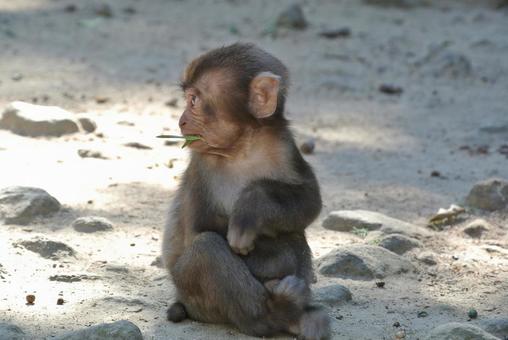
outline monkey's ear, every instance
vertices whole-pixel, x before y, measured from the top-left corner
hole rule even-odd
[[[277,101],[280,84],[280,77],[270,72],[262,72],[255,77],[251,82],[250,86],[249,103],[249,107],[252,114],[257,118],[266,118],[270,116],[275,112],[277,105]]]

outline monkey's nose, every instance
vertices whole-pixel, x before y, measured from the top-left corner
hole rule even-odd
[[[179,125],[181,129],[182,128],[187,124],[186,119],[182,116],[179,121]]]

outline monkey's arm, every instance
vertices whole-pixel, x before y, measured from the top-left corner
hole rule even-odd
[[[280,233],[303,231],[318,215],[321,209],[321,199],[317,181],[313,179],[297,184],[285,183],[281,181],[266,179],[261,179],[253,182],[243,190],[233,208],[228,227],[228,241],[233,250],[238,253],[246,254],[253,249],[254,240],[259,235],[275,236]]]

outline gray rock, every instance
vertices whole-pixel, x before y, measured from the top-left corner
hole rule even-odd
[[[105,218],[92,216],[82,217],[76,219],[72,224],[73,227],[76,231],[86,233],[90,233],[102,231],[108,231],[113,229],[113,225],[110,221]]]
[[[466,204],[472,207],[490,211],[500,210],[506,208],[508,204],[508,181],[496,178],[486,180],[476,183],[471,190],[466,198]]]
[[[101,277],[96,276],[92,276],[84,274],[74,275],[75,274],[68,275],[62,274],[64,275],[53,275],[49,277],[49,281],[65,282],[69,283],[82,281],[87,280],[94,281],[92,280],[97,280]]]
[[[93,326],[57,337],[55,339],[64,340],[80,340],[84,339],[91,340],[142,340],[143,338],[141,331],[136,325],[129,321],[125,320],[121,320],[113,323],[105,323]]]
[[[103,268],[107,271],[122,274],[127,274],[129,273],[129,269],[126,266],[113,264],[108,264]]]
[[[421,0],[363,0],[366,4],[379,6],[388,7],[410,8],[420,6],[427,5],[429,1]]]
[[[97,128],[97,126],[95,122],[89,118],[83,117],[84,118],[79,118],[78,121],[81,127],[85,132],[90,133],[94,132]]]
[[[162,261],[162,257],[161,256],[157,256],[153,262],[152,260],[151,266],[154,266],[158,268],[163,268],[164,266]]]
[[[480,238],[484,232],[489,231],[492,227],[488,222],[483,219],[476,219],[470,223],[461,231],[465,234],[473,238]]]
[[[341,304],[352,300],[352,295],[349,289],[343,285],[337,284],[330,285],[316,288],[313,291],[313,295],[314,301],[331,305]]]
[[[393,234],[395,233],[417,238],[431,235],[431,232],[424,228],[375,212],[363,210],[343,210],[341,211],[333,211],[326,217],[322,224],[323,227],[330,230],[349,232],[356,228],[360,228],[370,230],[379,230],[384,234]]]
[[[378,245],[395,253],[401,255],[414,248],[421,247],[424,245],[416,239],[399,234],[391,234],[382,238]]]
[[[105,156],[99,151],[90,150],[86,149],[78,149],[78,155],[82,158],[91,158],[102,159],[106,160],[109,159],[109,158]]]
[[[424,339],[428,340],[494,340],[499,340],[499,339],[477,327],[470,324],[453,322],[441,325],[432,330],[429,335]]]
[[[481,320],[479,326],[484,330],[502,339],[508,337],[508,316],[497,316]]]
[[[17,340],[22,340],[27,339],[26,335],[25,334],[18,326],[5,322],[0,322],[0,339]]]
[[[406,259],[379,246],[365,245],[349,245],[337,249],[329,253],[318,260],[318,269],[321,274],[327,276],[358,280],[371,280],[377,278],[382,278],[393,275],[414,271],[414,266]]]
[[[13,102],[9,104],[0,117],[0,129],[5,129],[22,136],[37,137],[43,136],[58,137],[63,135],[75,133],[79,131],[78,125],[74,119],[73,114],[58,107],[37,105],[21,102]]]
[[[416,256],[416,259],[421,262],[427,265],[432,266],[437,264],[439,262],[435,253],[428,251],[424,251],[426,252],[422,252]]]
[[[435,78],[436,77],[461,78],[470,76],[472,73],[472,66],[471,62],[468,57],[460,53],[456,52],[447,52],[434,58],[429,65],[429,70]]]
[[[0,190],[0,220],[7,224],[13,224],[24,225],[28,224],[38,217],[43,216],[47,216],[60,210],[61,205],[54,197],[50,195],[44,190],[38,188],[28,187],[15,187],[8,187]]]
[[[479,128],[479,131],[483,133],[492,134],[508,134],[508,123],[503,123],[505,124],[487,125],[483,126]]]
[[[30,251],[34,252],[38,254],[44,258],[55,260],[70,256],[75,256],[76,252],[72,248],[61,242],[59,242],[41,239],[36,239],[32,241],[23,241],[12,244],[16,247],[21,246]]]
[[[0,279],[5,279],[4,275],[8,274],[7,273],[7,272],[0,263]]]
[[[307,22],[304,16],[301,6],[297,4],[291,5],[279,15],[276,23],[278,27],[283,27],[295,29],[303,29],[307,27]]]

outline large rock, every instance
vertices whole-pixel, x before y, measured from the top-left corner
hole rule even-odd
[[[92,216],[82,217],[76,219],[72,224],[73,227],[76,231],[86,233],[90,233],[102,231],[108,231],[113,229],[113,226],[111,222],[105,218]]]
[[[0,220],[7,224],[14,224],[25,225],[31,222],[36,218],[42,216],[46,216],[59,211],[61,205],[55,198],[42,189],[30,187],[8,187],[0,190]]]
[[[340,211],[333,211],[324,219],[322,226],[327,229],[336,231],[349,232],[355,228],[366,229],[370,231],[374,230],[378,230],[385,234],[393,234],[395,233],[418,238],[428,236],[432,233],[426,229],[407,222],[402,221],[382,214],[377,212],[362,210],[344,210]]]
[[[428,340],[499,340],[498,338],[488,333],[477,327],[470,324],[453,322],[441,325],[432,330],[429,335],[424,339]]]
[[[352,300],[352,295],[349,289],[343,285],[337,284],[333,284],[325,286],[316,288],[313,291],[313,297],[316,302],[325,303],[325,304],[334,305],[344,303]]]
[[[121,320],[113,323],[105,323],[101,324],[77,331],[68,333],[55,338],[61,340],[80,340],[84,339],[91,340],[142,340],[143,338],[141,331],[136,325],[129,321],[125,320]]]
[[[0,117],[0,128],[8,130],[19,135],[33,137],[47,136],[58,137],[63,135],[75,133],[79,131],[78,125],[74,118],[73,114],[58,107],[52,106],[45,106],[37,105],[21,102],[14,102],[9,104]]]
[[[472,207],[490,211],[500,210],[506,208],[508,205],[508,181],[496,178],[486,180],[476,183],[471,190],[466,198],[466,204]]]
[[[508,338],[508,316],[498,316],[494,317],[491,317],[480,321],[480,327],[486,331],[502,339]]]
[[[0,322],[0,339],[17,340],[22,340],[27,339],[27,338],[24,332],[18,327],[12,324],[5,322]]]
[[[41,239],[37,239],[31,240],[22,241],[12,244],[16,247],[23,247],[28,250],[36,253],[40,255],[41,257],[54,260],[58,260],[64,258],[64,257],[75,256],[76,253],[74,249],[61,242],[54,241]]]
[[[410,250],[414,248],[422,247],[424,245],[416,239],[399,234],[391,234],[382,238],[378,245],[393,252],[400,255],[405,253]]]
[[[318,269],[321,274],[327,276],[358,280],[369,280],[377,278],[382,278],[393,275],[414,271],[414,266],[406,259],[396,254],[381,247],[369,245],[350,245],[341,247],[329,253],[318,260]]]

